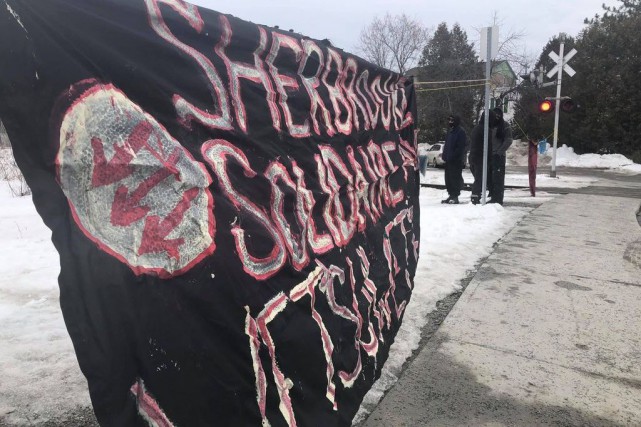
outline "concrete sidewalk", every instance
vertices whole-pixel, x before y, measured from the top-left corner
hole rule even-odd
[[[482,266],[437,332],[405,370],[398,382],[389,392],[363,425],[370,426],[641,426],[641,230],[636,217],[641,200],[637,198],[568,194],[554,199],[537,208],[508,234]]]

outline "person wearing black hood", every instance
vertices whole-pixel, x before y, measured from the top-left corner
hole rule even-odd
[[[485,113],[482,113],[477,124],[473,129],[471,135],[471,141],[469,157],[470,169],[474,178],[474,182],[472,186],[471,202],[476,205],[480,203],[481,199],[483,176],[484,130]],[[494,112],[490,109],[489,116],[488,155],[487,154],[488,163],[488,167],[486,184],[486,188],[492,193],[491,159],[492,147],[492,136],[495,130],[496,118]]]
[[[492,110],[496,116],[495,125],[495,130],[491,133],[492,137],[491,154],[492,152],[491,165],[492,182],[491,197],[490,203],[503,204],[504,194],[505,169],[506,163],[506,152],[513,142],[511,127],[504,121],[502,109],[497,107]]]
[[[443,203],[452,204],[459,204],[458,198],[460,194],[463,182],[462,171],[465,164],[465,154],[467,135],[460,125],[460,117],[455,115],[450,115],[448,119],[448,124],[450,128],[446,136],[445,143],[443,150],[443,159],[445,162],[445,183],[449,197],[441,202]]]

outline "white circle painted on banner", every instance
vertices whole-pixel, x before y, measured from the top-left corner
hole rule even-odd
[[[198,162],[153,118],[112,85],[96,84],[85,91],[64,114],[60,129],[60,145],[56,161],[59,182],[69,202],[74,219],[85,235],[92,240],[102,249],[129,265],[136,274],[153,274],[166,278],[182,274],[215,250],[214,235],[213,197],[208,189],[211,179],[204,165]]]

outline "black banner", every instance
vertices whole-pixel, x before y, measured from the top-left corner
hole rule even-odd
[[[5,125],[18,163],[32,189],[34,203],[53,236],[61,260],[60,297],[63,314],[100,423],[106,426],[149,425],[172,426],[306,425],[313,426],[349,425],[362,399],[380,373],[411,294],[418,256],[419,226],[418,183],[414,127],[415,103],[412,81],[317,40],[244,21],[175,0],[1,0],[0,19],[0,118]]]

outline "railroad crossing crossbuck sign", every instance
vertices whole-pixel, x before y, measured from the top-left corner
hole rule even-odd
[[[557,90],[555,99],[556,103],[554,129],[553,151],[552,158],[550,176],[552,177],[556,177],[556,154],[558,139],[559,115],[559,110],[561,98],[561,90],[563,71],[564,71],[571,77],[576,74],[575,70],[566,64],[577,54],[577,49],[572,49],[571,51],[564,55],[564,42],[561,40],[559,55],[552,51],[548,54],[551,59],[557,63],[547,74],[547,78],[551,78],[556,75],[556,82]]]
[[[551,59],[557,63],[547,74],[547,78],[551,78],[558,73],[561,66],[566,73],[571,77],[576,74],[575,70],[567,64],[569,60],[573,58],[577,52],[577,49],[573,49],[569,52],[561,59],[560,55],[552,51],[548,55]]]

